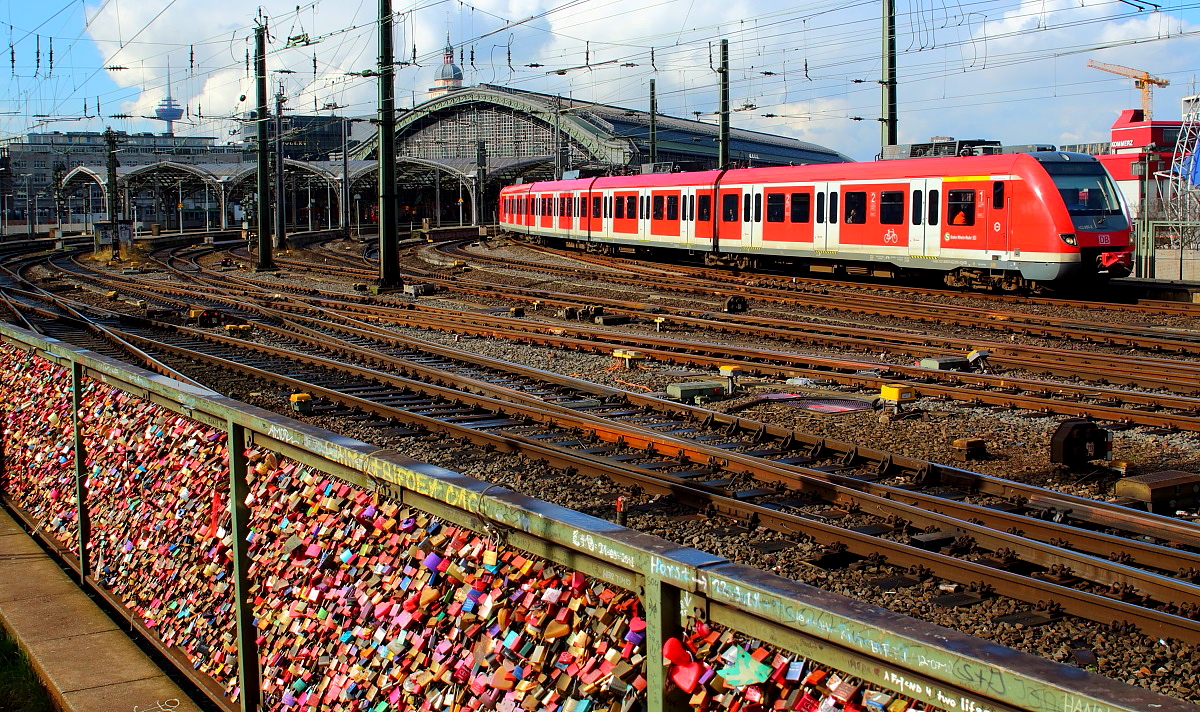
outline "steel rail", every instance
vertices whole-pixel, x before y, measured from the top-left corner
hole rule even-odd
[[[642,474],[633,466],[601,462],[518,437],[488,433],[477,427],[444,421],[375,403],[367,399],[182,347],[165,346],[155,340],[130,334],[134,338],[186,357],[300,389],[329,400],[459,438],[513,452],[519,449],[538,459],[554,452],[554,461],[605,472],[608,477],[618,473],[650,491],[691,496],[680,500],[695,507],[694,498],[713,500],[700,506],[765,523],[776,522],[786,531],[800,531],[824,544],[843,541],[857,554],[868,555],[883,549],[894,563],[931,565],[939,575],[961,583],[989,582],[1001,594],[1029,602],[1046,601],[1040,595],[1061,603],[1067,612],[1103,622],[1121,620],[1132,621],[1149,634],[1174,637],[1190,642],[1200,642],[1200,622],[1137,606],[1113,598],[997,570],[992,567],[858,533],[727,496],[716,488],[658,473]],[[588,431],[602,441],[620,443],[629,448],[683,460],[692,452],[702,463],[716,457],[737,462],[738,456],[724,451],[708,452],[704,448],[576,414],[542,406],[522,406],[520,416],[534,422]],[[317,365],[382,383],[390,383],[496,412],[505,412],[513,404],[436,385],[424,384],[318,357],[183,329],[186,336],[278,355],[309,365]],[[918,521],[942,522],[957,529],[969,530],[973,525],[861,493],[864,502]],[[1064,551],[1069,560],[1090,563],[1127,581],[1156,586],[1153,574]],[[1032,546],[1021,538],[995,531],[987,536],[1006,539],[1020,550]],[[1171,582],[1176,593],[1200,590],[1192,585]],[[788,473],[776,467],[771,476],[787,478]],[[1041,545],[1048,557],[1059,547]],[[814,486],[837,488],[834,484],[820,482]],[[974,576],[964,580],[963,573],[969,572]]]
[[[924,323],[949,323],[993,331],[1001,331],[1158,351],[1172,351],[1183,354],[1200,354],[1200,336],[1186,332],[1170,332],[1174,338],[1164,338],[1162,330],[1150,331],[1081,320],[1055,318],[1018,312],[1000,312],[985,308],[914,301],[875,295],[860,295],[847,292],[819,293],[767,289],[744,283],[733,289],[713,286],[710,280],[673,275],[657,275],[645,273],[627,277],[614,272],[601,270],[587,271],[577,268],[536,263],[521,263],[521,269],[569,275],[575,278],[610,282],[631,287],[648,288],[667,292],[722,299],[736,295],[781,306],[818,308],[833,311],[906,319]],[[511,267],[505,260],[463,251],[460,243],[445,243],[437,249],[463,259]]]
[[[1066,502],[1061,495],[1050,493],[1044,490],[1036,490],[1028,493],[1028,497],[1036,497],[1040,506],[1061,509],[1070,509],[1081,513],[1080,519],[1110,526],[1115,522],[1122,522],[1131,516],[1121,511],[1112,511],[1080,499]],[[1138,533],[1149,534],[1156,534],[1166,530],[1171,530],[1172,526],[1178,527],[1177,520],[1166,520],[1150,527],[1142,527]],[[1003,487],[1005,497],[1024,496],[1015,494],[1013,483]],[[1174,536],[1186,541],[1189,533],[1185,527],[1180,531],[1175,532]],[[874,457],[880,462],[893,456],[885,454],[879,454]],[[928,467],[930,463],[925,463],[916,467]],[[1118,510],[1124,508],[1112,508]]]
[[[290,320],[284,327],[259,326],[281,338],[292,339],[316,348],[329,348],[330,330],[361,339],[412,349],[511,375],[568,388],[610,402],[618,401],[668,417],[691,422],[711,422],[707,430],[725,430],[728,434],[753,433],[763,445],[768,443],[764,435],[777,442],[799,443],[802,433],[710,410],[616,389],[569,377],[397,336],[365,323],[342,325],[324,323],[316,329]],[[1071,548],[1112,559],[1134,552],[1142,565],[1163,571],[1185,573],[1200,580],[1200,554],[1193,553],[1000,511],[988,507],[956,502],[943,496],[921,494],[899,487],[874,484],[861,478],[841,476],[798,464],[786,465],[806,476],[955,517],[959,520],[982,520],[991,529],[1003,531],[1022,530],[1021,535],[1043,542],[1071,541]],[[342,346],[367,363],[427,378],[441,378],[440,370],[380,352],[364,352],[359,343],[343,342]],[[906,471],[896,464],[889,453],[877,452],[868,457],[849,444],[842,444],[841,452],[872,461],[885,475],[895,468],[915,477],[928,470],[930,463],[914,460]],[[495,398],[517,402],[547,403],[542,396],[531,401],[514,389],[475,379],[464,379],[457,385]],[[1046,496],[1050,493],[1039,488],[1025,492],[1030,496]],[[1191,526],[1191,535],[1200,544],[1200,527]],[[753,458],[773,467],[782,466],[768,458]],[[956,478],[948,473],[945,484]]]
[[[797,276],[762,269],[752,272],[721,270],[680,263],[649,263],[557,249],[524,243],[525,249],[558,257],[573,259],[591,264],[639,272],[669,271],[678,274],[712,281],[742,285],[748,280],[770,282],[777,290],[806,292],[815,290],[828,294],[843,294],[835,290],[860,290],[961,300],[965,297],[976,300],[1020,305],[1076,308],[1086,310],[1172,316],[1200,317],[1200,304],[1151,299],[1139,299],[1133,302],[1112,301],[1101,298],[1082,300],[1063,297],[1035,297],[1018,294],[996,294],[979,291],[966,291],[874,282],[858,282]],[[1119,290],[1125,286],[1119,281],[1111,281],[1101,286],[1108,291]],[[863,296],[860,292],[847,291],[844,296]]]
[[[1200,362],[1183,362],[1153,357],[1132,357],[1126,354],[1108,355],[1032,346],[1015,346],[1011,343],[904,334],[897,331],[795,321],[648,304],[499,285],[456,277],[428,276],[425,280],[449,291],[489,299],[501,298],[530,305],[585,306],[602,306],[609,312],[645,322],[669,314],[669,324],[820,346],[875,351],[883,350],[912,357],[936,355],[961,355],[972,349],[982,348],[991,351],[990,361],[997,365],[1070,377],[1086,377],[1102,383],[1115,383],[1189,394],[1200,392]],[[366,278],[366,271],[350,269],[346,273]],[[305,263],[284,260],[280,263],[301,266]]]

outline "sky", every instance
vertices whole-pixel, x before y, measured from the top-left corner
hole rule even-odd
[[[660,113],[716,121],[718,42],[729,40],[733,126],[812,141],[860,160],[872,160],[880,147],[881,8],[879,1],[683,0],[394,0],[397,104],[406,107],[424,100],[448,37],[468,84],[490,83],[647,111],[650,79],[655,79]],[[256,23],[267,23],[271,93],[281,90],[295,113],[369,115],[375,110],[376,79],[360,75],[377,64],[377,0],[316,0],[299,5],[269,0],[253,8],[238,0],[8,0],[0,15],[0,43],[8,44],[8,67],[0,66],[0,141],[35,131],[164,131],[151,117],[168,90],[187,112],[175,132],[236,141],[238,115],[254,105],[253,77],[247,66]],[[906,144],[940,136],[997,139],[1006,144],[1103,142],[1109,140],[1111,125],[1122,110],[1141,106],[1141,93],[1131,79],[1087,67],[1088,59],[1133,68],[1171,82],[1154,91],[1155,118],[1179,119],[1181,97],[1200,91],[1200,0],[897,0],[899,141]]]

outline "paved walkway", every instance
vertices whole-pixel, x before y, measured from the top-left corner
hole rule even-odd
[[[37,673],[64,712],[149,712],[153,710],[171,710],[175,712],[200,712],[198,708],[63,571],[5,511],[0,508],[0,624],[13,635],[32,660]]]

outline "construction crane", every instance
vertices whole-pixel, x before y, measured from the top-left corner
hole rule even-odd
[[[1169,85],[1169,80],[1151,76],[1148,72],[1117,65],[1110,64],[1089,60],[1088,67],[1133,79],[1135,87],[1141,90],[1142,96],[1143,119],[1147,121],[1151,120],[1153,100],[1153,87],[1165,87]]]

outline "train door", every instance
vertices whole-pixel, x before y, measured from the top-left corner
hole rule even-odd
[[[649,239],[651,233],[650,214],[650,193],[649,189],[639,190],[638,203],[638,238],[643,241]]]
[[[939,255],[941,239],[940,233],[941,201],[942,186],[940,177],[930,179],[913,179],[910,184],[911,197],[908,242],[909,255],[919,257],[935,257]]]
[[[695,189],[690,187],[682,188],[680,199],[678,244],[685,245],[690,244],[694,230],[694,215]]]
[[[992,255],[1000,255],[1009,250],[1008,239],[1009,233],[1007,184],[1003,181],[993,181],[991,185],[991,196],[985,196],[988,206],[986,228],[986,243],[988,252]]]
[[[814,186],[815,193],[814,238],[813,250],[835,252],[839,250],[839,225],[838,212],[840,205],[838,185],[834,183],[819,183]]]
[[[690,239],[687,244],[694,249],[710,250],[712,246],[713,231],[719,222],[714,223],[714,216],[719,220],[719,201],[714,203],[713,189],[705,187],[696,189],[694,211],[692,215],[693,224]]]
[[[716,208],[719,212],[717,240],[718,249],[722,250],[740,245],[742,236],[742,206],[743,196],[740,188],[722,188],[719,192],[719,199]]]
[[[759,186],[748,190],[743,200],[743,246],[750,248],[758,248],[762,246],[761,232],[763,216],[763,188]]]

